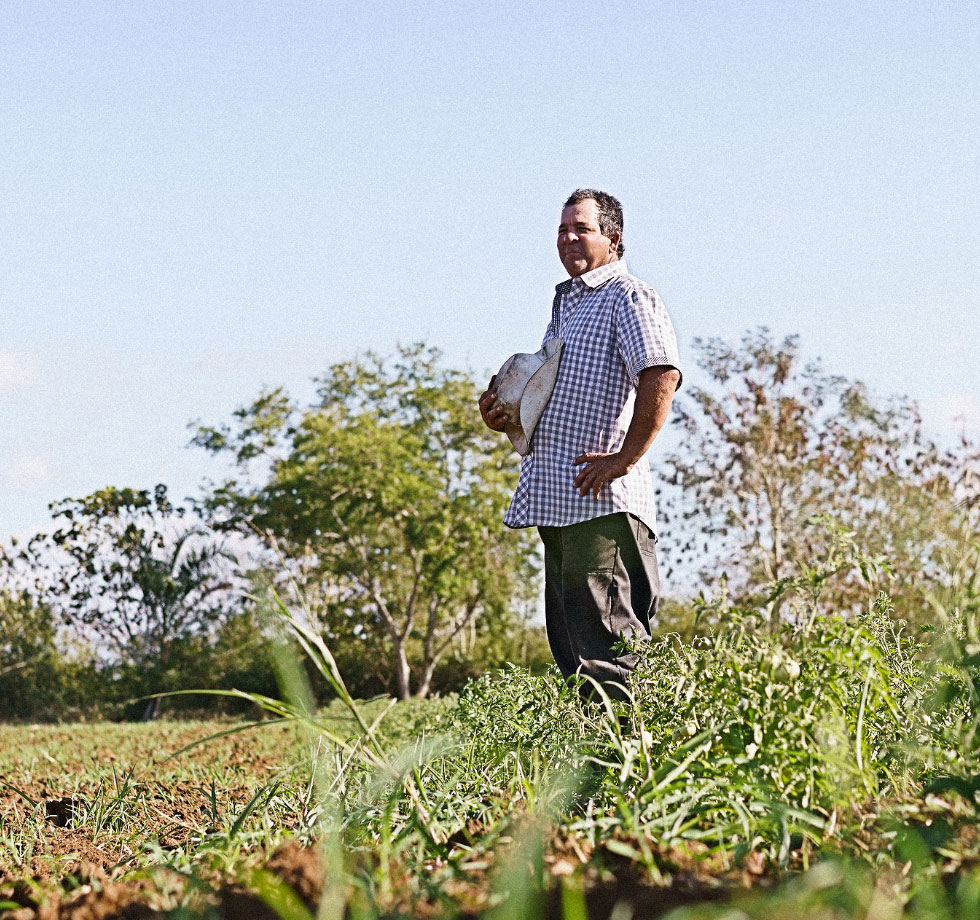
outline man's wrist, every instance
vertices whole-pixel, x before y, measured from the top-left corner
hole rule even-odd
[[[624,475],[632,471],[632,470],[643,455],[643,451],[636,456],[632,451],[627,450],[625,446],[617,452],[617,457],[625,469]]]

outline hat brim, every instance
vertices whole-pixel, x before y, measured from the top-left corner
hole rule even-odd
[[[533,435],[553,392],[557,379],[564,342],[558,338],[548,343],[547,358],[541,367],[537,369],[527,382],[520,400],[520,423],[507,422],[504,430],[518,454],[524,457],[530,453]]]

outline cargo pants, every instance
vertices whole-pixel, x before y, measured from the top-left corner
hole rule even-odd
[[[603,516],[569,526],[538,528],[545,549],[545,609],[547,637],[556,663],[566,679],[577,673],[593,678],[615,698],[623,698],[624,694],[616,685],[628,686],[629,675],[636,663],[636,656],[616,648],[623,638],[636,642],[648,641],[659,601],[660,587],[654,536],[644,523],[626,512]],[[591,695],[588,683],[581,688],[584,695]]]

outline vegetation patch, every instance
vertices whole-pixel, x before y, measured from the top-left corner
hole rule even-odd
[[[91,916],[580,917],[759,917],[796,915],[835,917],[970,917],[980,901],[978,718],[980,714],[980,626],[977,608],[948,615],[940,628],[913,638],[895,623],[887,597],[879,594],[866,613],[851,619],[819,612],[820,590],[828,571],[808,572],[772,587],[789,615],[776,625],[761,612],[714,603],[703,610],[723,625],[686,641],[672,634],[642,648],[629,703],[612,702],[598,688],[589,702],[552,673],[536,676],[516,666],[472,680],[457,697],[402,703],[350,700],[328,649],[285,607],[281,614],[317,671],[337,682],[338,700],[325,710],[253,695],[250,701],[270,717],[263,723],[3,728],[2,893],[11,916],[24,917]]]

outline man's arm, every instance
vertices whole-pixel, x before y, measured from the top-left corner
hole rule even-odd
[[[648,368],[640,372],[635,399],[633,416],[626,434],[622,448],[618,452],[606,454],[598,453],[587,453],[576,458],[572,465],[586,464],[574,481],[574,486],[583,497],[591,491],[595,499],[599,498],[600,489],[608,481],[628,474],[651,445],[667,418],[674,394],[680,378],[680,372],[672,367],[657,366]]]

